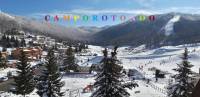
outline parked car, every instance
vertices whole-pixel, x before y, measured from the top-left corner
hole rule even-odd
[[[16,88],[14,87],[10,87],[9,92],[15,93],[16,92]]]
[[[95,53],[94,55],[93,53],[93,56],[97,56],[99,55]]]
[[[0,77],[0,82],[4,82],[8,80],[8,77]]]

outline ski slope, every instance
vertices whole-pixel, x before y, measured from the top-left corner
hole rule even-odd
[[[177,64],[181,62],[181,56],[184,51],[184,48],[187,47],[189,52],[189,60],[194,66],[191,70],[199,74],[200,63],[199,65],[200,55],[200,45],[198,44],[187,44],[189,45],[170,46],[166,46],[151,50],[146,49],[142,46],[135,48],[128,46],[121,47],[118,49],[118,53],[117,57],[122,63],[121,65],[126,69],[135,69],[142,73],[145,77],[150,79],[151,80],[150,84],[146,84],[146,82],[144,81],[138,80],[139,87],[135,88],[131,90],[128,90],[131,95],[131,97],[166,97],[166,93],[161,92],[163,91],[167,91],[166,88],[168,86],[168,82],[170,78],[170,76],[176,73],[172,69],[176,68]],[[76,97],[90,97],[91,93],[82,93],[82,89],[86,87],[86,86],[94,83],[95,81],[95,77],[91,75],[76,75],[72,76],[64,76],[62,80],[66,83],[62,90],[66,93],[65,97],[70,97],[70,92],[75,94],[71,97],[75,97],[76,96],[78,90],[78,96]],[[99,46],[95,46],[89,45],[89,49],[87,50],[90,52],[83,53],[87,55],[83,56],[77,56],[79,60],[83,60],[83,62],[81,62],[77,63],[81,66],[90,66],[91,64],[98,63],[102,58],[102,51],[104,48]],[[167,72],[166,78],[164,79],[159,79],[158,82],[155,82],[154,74],[155,72],[149,70],[149,69],[154,67],[163,71]],[[1,96],[2,97],[6,97],[5,95],[12,95],[7,97],[19,97],[19,96],[13,94],[7,93],[2,93],[4,94],[0,94]],[[34,90],[34,92],[33,93],[28,96],[30,97],[38,97]],[[4,75],[8,70],[1,70],[0,73],[3,73],[0,75]],[[90,56],[94,54],[97,54],[97,56]],[[88,58],[92,60],[88,61],[87,60]],[[111,51],[111,49],[108,50]]]

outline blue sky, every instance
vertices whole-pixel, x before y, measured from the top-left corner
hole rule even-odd
[[[61,15],[66,14],[91,15],[109,15],[113,14],[117,15],[121,14],[126,15],[147,14],[156,14],[161,13],[176,12],[189,13],[200,14],[200,1],[198,0],[0,0],[0,10],[7,13],[16,15],[25,16],[29,18],[35,18],[39,20],[44,20],[44,16],[48,14],[49,15]],[[116,24],[121,22],[122,21],[117,21],[113,22],[111,21],[103,22],[96,22],[90,21],[86,23],[86,22],[81,21],[74,23],[73,21],[71,22],[61,21],[57,23],[59,24],[67,26],[100,26]]]

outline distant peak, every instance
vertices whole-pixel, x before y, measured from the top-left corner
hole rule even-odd
[[[165,28],[165,35],[169,36],[171,34],[174,32],[174,23],[178,22],[179,21],[181,16],[179,15],[173,15],[175,16],[171,19],[169,21],[166,25]]]
[[[0,15],[4,15],[2,16],[7,17],[11,19],[15,19],[15,17],[8,14],[0,10]]]

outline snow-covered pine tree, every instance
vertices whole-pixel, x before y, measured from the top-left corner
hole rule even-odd
[[[58,65],[56,61],[56,58],[54,54],[54,49],[50,49],[48,52],[47,58],[46,60],[47,62],[43,65],[45,66],[43,72],[41,73],[44,73],[40,76],[36,87],[38,90],[37,92],[40,97],[60,97],[64,96],[64,92],[61,91],[61,89],[64,85],[64,82],[61,82],[62,77],[60,71],[59,73]]]
[[[75,56],[73,50],[71,46],[70,45],[66,51],[64,61],[63,63],[65,67],[65,71],[68,72],[70,71],[68,70],[72,70],[76,72],[78,71],[78,66],[79,65],[75,64]]]
[[[188,51],[186,47],[185,50],[183,54],[182,61],[182,63],[181,64],[177,64],[178,66],[178,68],[174,69],[177,73],[178,71],[178,74],[174,75],[175,80],[175,84],[173,84],[170,86],[168,88],[169,92],[168,90],[168,96],[171,97],[190,97],[192,90],[194,87],[194,85],[189,81],[190,77],[191,73],[192,75],[191,67],[193,67],[188,60]]]
[[[6,58],[3,57],[2,52],[0,52],[0,68],[6,68]]]
[[[8,35],[6,38],[6,47],[9,48],[11,47],[10,37]]]
[[[4,47],[6,47],[6,42],[7,44],[6,39],[6,37],[5,32],[1,39],[1,45]]]
[[[104,57],[101,62],[102,68],[100,73],[98,73],[96,80],[95,78],[96,82],[94,84],[95,89],[96,87],[96,91],[90,96],[93,97],[128,97],[131,95],[127,92],[126,88],[132,89],[132,88],[137,86],[137,84],[133,82],[134,83],[125,83],[123,79],[124,74],[122,73],[123,69],[123,67],[119,65],[119,59],[118,61],[116,55],[117,53],[117,48],[116,46],[113,52],[111,52],[111,57],[108,57],[108,53],[106,47],[104,51],[103,50]]]
[[[17,90],[13,93],[23,95],[25,97],[25,95],[29,94],[33,91],[35,87],[35,83],[33,78],[33,74],[30,66],[32,66],[28,63],[28,59],[23,50],[22,48],[20,55],[21,54],[19,58],[19,63],[17,63],[17,69],[18,69],[17,71],[18,75],[14,77],[14,83],[15,81],[14,85],[16,89]]]
[[[24,38],[22,40],[21,38],[20,46],[22,47],[26,47],[26,42]]]
[[[15,38],[14,45],[14,47],[17,47],[15,48],[19,47],[20,43],[19,45],[19,41],[18,38]]]

